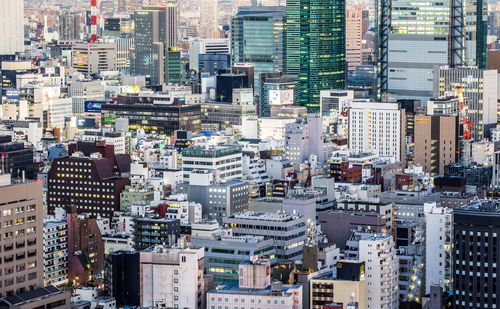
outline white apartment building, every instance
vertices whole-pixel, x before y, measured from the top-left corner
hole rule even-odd
[[[399,308],[399,293],[398,289],[399,275],[399,262],[396,255],[395,244],[391,235],[387,234],[373,234],[359,241],[359,260],[365,262],[365,274],[367,286],[366,291],[366,299],[367,309],[395,309]]]
[[[203,296],[203,267],[204,251],[203,247],[197,248],[187,248],[181,244],[178,248],[168,248],[161,245],[157,245],[140,252],[140,303],[141,307],[189,308],[202,308]]]
[[[453,220],[452,209],[445,207],[438,207],[434,201],[433,203],[424,203],[424,208],[426,223],[426,259],[425,263],[426,267],[426,271],[425,294],[430,293],[431,286],[436,285],[441,286],[444,290],[448,290],[452,289],[451,281],[452,275],[451,271],[452,261],[452,254],[451,250],[452,240],[452,232]]]
[[[316,163],[320,166],[322,166],[323,160],[323,141],[321,131],[322,133],[322,118],[317,116],[312,116],[305,119],[298,118],[295,122],[286,125],[285,134],[285,159],[290,160],[293,165],[301,164],[307,161],[310,163]],[[316,156],[316,162],[312,162],[312,155]]]
[[[362,153],[371,152],[383,157],[392,157],[399,161],[401,160],[403,149],[402,137],[405,137],[402,133],[402,120],[404,117],[404,112],[399,109],[398,103],[378,103],[366,101],[357,101],[352,102],[348,113],[349,131],[349,137],[348,141],[349,147],[354,153]]]
[[[1,0],[2,7],[0,11],[0,20],[2,21],[0,24],[0,55],[12,55],[18,52],[24,52],[24,1],[16,0]]]
[[[242,174],[242,168],[241,164],[242,156],[242,149],[241,145],[203,145],[182,150],[182,163],[183,177],[184,181],[189,181],[189,174],[194,171],[207,171],[213,175],[213,179],[217,182],[221,180],[227,180],[225,181],[241,179]]]

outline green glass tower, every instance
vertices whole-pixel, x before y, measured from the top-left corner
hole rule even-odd
[[[310,112],[318,112],[320,108],[319,96],[320,90],[331,89],[344,89],[346,77],[345,48],[345,0],[287,0],[286,63],[286,73],[298,75],[298,102],[300,106],[306,106]]]

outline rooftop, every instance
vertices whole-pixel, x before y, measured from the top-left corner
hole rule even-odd
[[[234,284],[228,283],[223,283],[212,290],[208,293],[221,294],[246,295],[259,296],[271,296],[271,286],[264,289],[247,289],[239,288],[235,282]],[[283,292],[282,297],[290,297],[294,294],[291,292],[287,292],[291,289],[298,289],[302,286],[298,285],[283,285]]]
[[[35,302],[41,299],[53,296],[54,295],[63,293],[67,293],[51,285],[39,288],[26,292],[17,294],[3,298],[0,298],[0,307],[4,308],[6,305],[9,309],[13,305],[20,305],[24,303]]]
[[[278,222],[295,220],[301,217],[301,215],[299,214],[290,215],[285,213],[262,212],[261,212],[248,211],[244,212],[241,212],[233,215],[228,218],[243,219],[257,220],[266,221],[274,221]]]
[[[496,200],[476,199],[465,205],[458,208],[455,208],[454,212],[471,212],[492,213],[496,213],[500,214],[500,201]]]
[[[393,237],[389,234],[383,233],[375,233],[377,234],[373,234],[367,237],[362,239],[362,240],[369,241],[378,241],[383,240],[390,239]]]

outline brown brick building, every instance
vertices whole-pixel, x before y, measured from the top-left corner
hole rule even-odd
[[[52,163],[48,176],[48,192],[47,201],[49,214],[53,214],[55,208],[76,205],[77,213],[86,213],[94,217],[100,216],[106,218],[111,218],[114,211],[120,210],[120,194],[129,182],[128,176],[131,160],[129,154],[115,154],[113,146],[102,142],[79,142],[75,144],[69,144],[68,149],[69,157],[56,159]]]
[[[96,221],[97,220],[84,214],[78,216],[75,206],[69,206],[67,210],[68,244],[68,275],[69,283],[75,286],[79,286],[83,284],[90,284],[95,283],[95,275],[100,274],[104,267],[104,244],[102,240],[102,236]]]

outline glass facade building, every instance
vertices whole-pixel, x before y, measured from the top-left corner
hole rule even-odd
[[[255,71],[254,78],[255,93],[259,93],[259,77],[261,73],[274,72],[283,72],[285,64],[285,29],[286,11],[285,7],[263,6],[256,6],[252,7],[242,7],[231,21],[231,45],[232,59],[233,63],[241,62],[250,63],[253,65]]]
[[[199,59],[198,64],[199,72],[208,73],[212,76],[214,76],[218,74],[222,71],[226,72],[230,72],[231,68],[230,63],[231,62],[230,58],[230,54],[199,54],[198,59]]]
[[[320,108],[320,90],[331,89],[344,89],[346,80],[345,37],[345,1],[323,0],[287,0],[286,65],[287,74],[298,75],[298,97],[299,105],[307,107],[310,112],[317,112]]]
[[[169,77],[167,72],[171,54],[169,55],[170,49],[177,46],[177,7],[171,5],[163,7],[144,7],[143,10],[134,11],[134,47],[130,49],[130,69],[131,75],[145,75],[151,86],[168,82]]]
[[[432,96],[432,90],[433,78],[432,73],[434,66],[449,65],[449,42],[451,1],[434,0],[430,1],[410,0],[393,0],[391,13],[392,27],[389,35],[388,54],[388,91],[403,99],[419,99],[425,102]],[[464,1],[465,65],[486,68],[486,55],[487,13],[484,9],[485,1],[481,0],[468,0]]]

